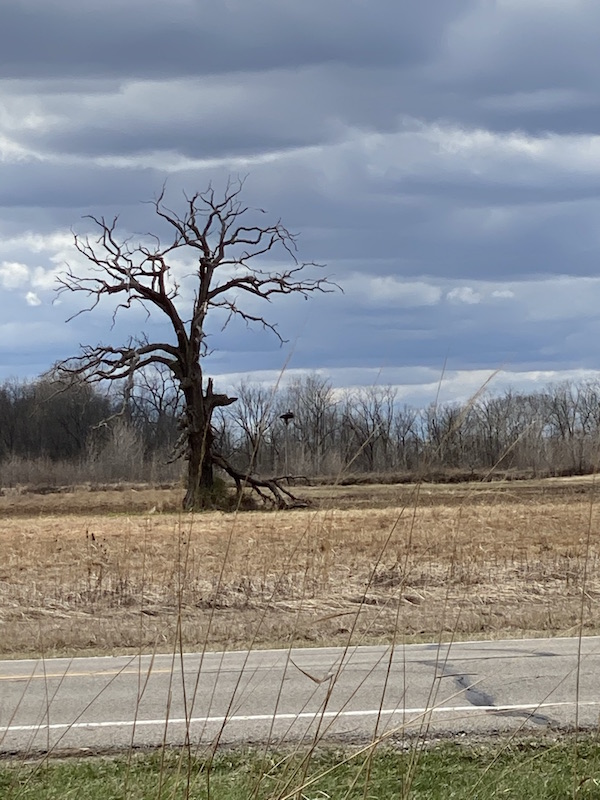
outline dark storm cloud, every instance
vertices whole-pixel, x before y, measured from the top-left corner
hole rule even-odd
[[[447,85],[458,79],[465,87],[474,88],[486,96],[506,94],[510,92],[535,92],[541,90],[578,90],[595,89],[595,79],[600,68],[595,57],[600,26],[600,8],[594,0],[501,0],[496,3],[479,2],[452,29],[447,48],[447,69],[439,75],[439,80]]]
[[[388,0],[331,0],[327,3],[312,1],[282,3],[277,0],[231,0],[214,4],[197,0],[173,0],[169,2],[78,2],[67,0],[50,4],[42,0],[4,0],[0,44],[2,74],[7,77],[73,76],[75,64],[79,75],[145,77],[190,75],[281,68],[296,68],[310,64],[338,62],[348,64],[409,64],[426,60],[432,54],[448,21],[473,4],[467,0],[437,0],[429,4],[407,5]]]
[[[43,208],[54,207],[67,209],[70,215],[75,208],[83,213],[101,208],[108,216],[116,209],[132,203],[138,204],[141,198],[150,199],[157,191],[157,180],[146,171],[108,169],[84,163],[80,165],[60,169],[52,163],[30,163],[21,164],[0,164],[0,207],[13,208],[38,206]]]

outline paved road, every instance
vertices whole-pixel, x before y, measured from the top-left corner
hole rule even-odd
[[[219,740],[225,743],[274,742],[338,736],[358,739],[424,731],[431,733],[482,733],[508,730],[597,725],[600,708],[600,637],[588,637],[579,644],[578,639],[518,640],[396,647],[393,652],[387,647],[334,648],[218,653],[204,655],[120,657],[0,662],[0,751],[19,753],[68,749],[95,750],[183,743],[187,734],[195,745]]]

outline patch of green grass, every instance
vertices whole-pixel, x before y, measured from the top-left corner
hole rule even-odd
[[[522,800],[553,800],[600,797],[600,744],[590,739],[576,743],[570,738],[553,743],[535,741],[477,746],[444,744],[419,752],[382,749],[373,754],[329,749],[311,754],[272,754],[267,757],[257,751],[233,752],[218,755],[209,767],[205,758],[189,758],[185,752],[171,752],[120,758],[90,758],[82,760],[49,761],[39,764],[6,763],[0,766],[0,797],[10,800],[66,800],[78,798],[89,800],[179,800],[184,798],[222,800],[273,800],[286,797],[296,800],[331,800],[375,798],[408,798],[433,800],[511,798]]]

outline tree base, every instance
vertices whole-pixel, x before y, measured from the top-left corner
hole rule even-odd
[[[195,511],[220,510],[227,509],[232,505],[231,498],[226,485],[222,478],[214,477],[211,486],[205,486],[201,485],[187,491],[183,501],[183,509],[186,511]]]

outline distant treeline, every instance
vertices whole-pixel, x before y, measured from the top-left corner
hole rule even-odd
[[[484,394],[467,403],[431,405],[421,410],[399,403],[394,387],[379,386],[350,390],[335,390],[326,378],[312,374],[279,389],[243,382],[234,393],[239,399],[215,418],[220,448],[236,466],[259,473],[301,475],[311,478],[371,474],[426,477],[456,473],[466,476],[511,471],[534,475],[582,474],[597,470],[600,438],[600,381],[556,384],[531,394],[507,390],[502,394]],[[125,399],[117,385],[107,388],[81,383],[66,385],[47,376],[31,382],[8,380],[0,385],[0,486],[27,483],[52,485],[91,482],[138,481],[168,482],[178,480],[184,463],[172,457],[177,452],[179,403],[178,393],[166,375],[144,375]]]

